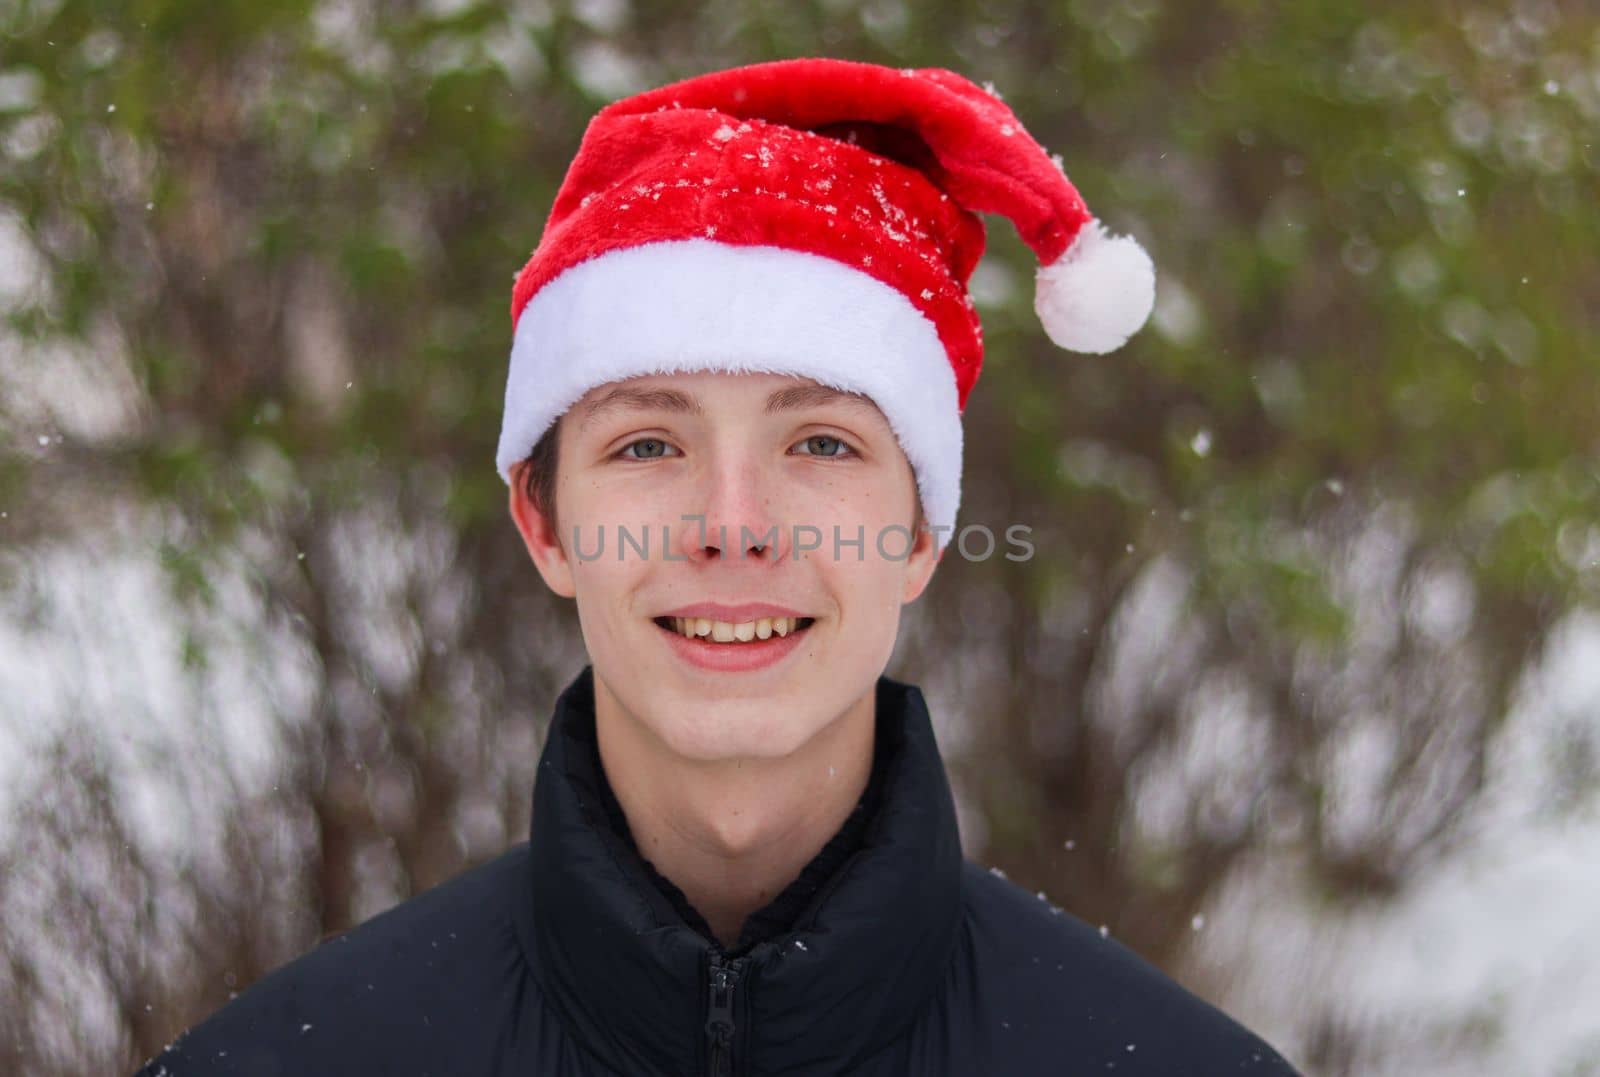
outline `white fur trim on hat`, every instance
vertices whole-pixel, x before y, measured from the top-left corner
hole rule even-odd
[[[612,250],[567,269],[537,291],[520,314],[512,347],[496,468],[508,482],[512,466],[525,459],[544,432],[591,388],[634,376],[699,371],[791,374],[870,397],[884,414],[916,476],[924,512],[942,550],[950,539],[960,499],[962,432],[954,370],[934,326],[901,291],[828,257],[776,247],[732,245],[696,238],[651,243]]]

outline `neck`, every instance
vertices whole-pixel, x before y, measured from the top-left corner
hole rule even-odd
[[[785,888],[841,828],[863,794],[872,770],[875,735],[875,691],[871,690],[795,752],[782,757],[690,760],[671,752],[596,679],[595,706],[596,732],[603,769],[641,854],[686,895],[725,949],[735,946],[746,919]]]

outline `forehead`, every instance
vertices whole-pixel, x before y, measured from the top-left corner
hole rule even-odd
[[[879,408],[869,397],[818,383],[810,378],[774,374],[713,372],[641,376],[603,385],[589,391],[570,409],[581,430],[607,415],[624,412],[650,410],[697,415],[705,414],[710,401],[726,401],[740,407],[757,407],[769,415],[825,406],[841,406],[886,422]]]

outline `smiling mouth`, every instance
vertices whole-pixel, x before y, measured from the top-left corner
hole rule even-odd
[[[706,644],[726,644],[757,643],[765,640],[793,636],[807,631],[816,620],[810,617],[765,619],[736,625],[694,618],[664,617],[652,618],[654,624],[663,630],[683,638]]]

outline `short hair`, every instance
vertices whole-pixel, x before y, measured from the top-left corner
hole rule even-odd
[[[553,533],[559,538],[560,531],[556,501],[556,483],[559,460],[559,435],[563,417],[558,417],[541,437],[523,463],[522,479],[525,494],[535,509],[549,524]]]

